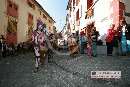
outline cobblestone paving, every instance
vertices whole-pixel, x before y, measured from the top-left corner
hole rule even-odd
[[[65,68],[65,70],[69,70],[68,71],[73,73],[73,74],[78,76],[81,77],[87,81],[84,83],[85,87],[106,87],[104,86],[109,87],[128,87],[125,85],[129,85],[130,81],[130,75],[129,77],[130,71],[130,65],[129,63],[130,59],[129,59],[125,57],[121,57],[115,58],[117,57],[113,58],[104,56],[93,58],[93,62],[89,62],[91,61],[86,57],[85,59],[85,55],[83,56],[78,58],[72,59],[65,61],[61,60],[63,61],[58,62],[59,66],[61,66]],[[92,80],[90,77],[90,76],[91,71],[107,71],[105,70],[114,71],[121,71],[122,73],[122,78],[118,80]]]
[[[0,87],[130,87],[130,57],[128,56],[124,57],[120,56],[118,58],[117,56],[109,57],[106,56],[104,50],[103,52],[102,50],[98,52],[98,57],[93,57],[92,59],[93,61],[91,62],[89,58],[85,55],[87,54],[79,55],[76,56],[78,57],[73,58],[69,56],[59,56],[55,55],[53,60],[52,62],[40,67],[40,71],[37,73],[33,73],[34,65],[33,54],[34,53],[29,53],[24,55],[20,55],[15,57],[9,57],[1,60],[0,63]],[[121,79],[112,79],[114,80],[109,79],[105,80],[98,79],[91,79],[90,74],[91,71],[98,71],[96,70],[100,71],[107,70],[118,71],[118,70],[122,72],[122,76]]]

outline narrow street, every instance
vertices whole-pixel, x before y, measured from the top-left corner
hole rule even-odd
[[[130,87],[130,4],[130,0],[0,0],[0,87]],[[48,57],[45,59],[46,55]],[[50,60],[47,58],[50,57]]]
[[[98,49],[98,57],[94,57],[92,62],[90,62],[89,58],[84,54],[77,55],[77,57],[73,58],[68,56],[64,56],[54,55],[54,58],[52,62],[40,67],[40,71],[37,73],[33,73],[34,65],[34,57],[33,53],[28,53],[13,57],[8,57],[0,61],[0,87],[130,87],[130,65],[129,60],[130,62],[130,57],[126,56],[118,56],[120,57],[114,56],[112,57],[106,56],[104,51],[105,47],[106,46],[99,46]],[[121,71],[121,79],[91,79],[91,71]],[[99,49],[100,47],[100,51]]]

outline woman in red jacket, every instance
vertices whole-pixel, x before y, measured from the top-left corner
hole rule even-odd
[[[109,28],[107,33],[106,40],[107,50],[107,54],[108,56],[112,56],[113,48],[113,43],[114,33],[114,29],[115,25],[113,24],[110,29]]]

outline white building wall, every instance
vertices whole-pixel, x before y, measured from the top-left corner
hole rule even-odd
[[[110,23],[111,25],[113,21],[114,20],[110,19],[110,17],[112,10],[110,5],[111,1],[112,0],[100,0],[95,4],[94,9],[94,15],[95,25],[97,29],[100,33],[100,35],[104,35],[107,31],[108,27],[109,29]]]
[[[80,0],[79,5],[78,3],[77,7],[75,3],[75,9],[73,14],[74,18],[74,20],[73,18],[75,27],[74,33],[79,30],[79,33],[83,27],[85,23],[84,21],[85,17],[84,14],[85,16],[85,8],[86,0]],[[77,25],[76,20],[76,14],[79,9],[79,17],[80,23],[81,24]]]
[[[74,28],[73,26],[74,24],[74,12],[72,10],[71,13],[70,22],[71,32],[74,33],[74,29],[73,31]]]
[[[82,11],[80,21],[80,26],[79,33],[81,30],[82,29],[86,26],[86,20],[88,19],[85,19],[87,8],[87,1],[85,0],[81,0],[81,13]]]

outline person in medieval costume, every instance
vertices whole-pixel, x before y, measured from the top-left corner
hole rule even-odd
[[[34,71],[38,71],[40,63],[40,55],[39,51],[40,49],[38,41],[38,35],[39,37],[38,29],[37,29],[33,32],[32,37],[33,45],[34,49],[35,59],[35,66],[36,70]]]
[[[68,38],[67,42],[68,40],[68,46],[70,54],[71,56],[72,51],[71,53],[72,47],[71,40],[72,36],[70,35],[69,34]]]
[[[40,46],[39,44],[40,48],[40,61],[43,66],[46,62],[47,64],[47,55],[48,47],[47,49],[46,38],[47,40],[45,32],[46,33],[45,31],[44,33],[44,30],[46,27],[45,23],[44,25],[43,23],[41,31],[39,38],[39,42]]]
[[[68,45],[70,53],[70,57],[71,55],[73,58],[74,54],[79,53],[79,48],[74,37],[71,35],[68,37]]]
[[[37,72],[39,68],[39,65],[44,63],[44,58],[46,57],[43,58],[44,55],[45,57],[45,52],[44,54],[42,50],[44,49],[45,43],[45,38],[43,30],[44,26],[45,27],[43,23],[41,22],[43,21],[38,20],[37,23],[37,28],[32,34],[32,40],[34,48],[34,53],[36,58],[35,59],[35,68],[36,68],[35,72]]]
[[[87,49],[86,51],[88,52],[86,52],[89,58],[92,59],[92,33],[91,32],[87,34],[87,38],[88,40],[86,48],[87,46]]]

